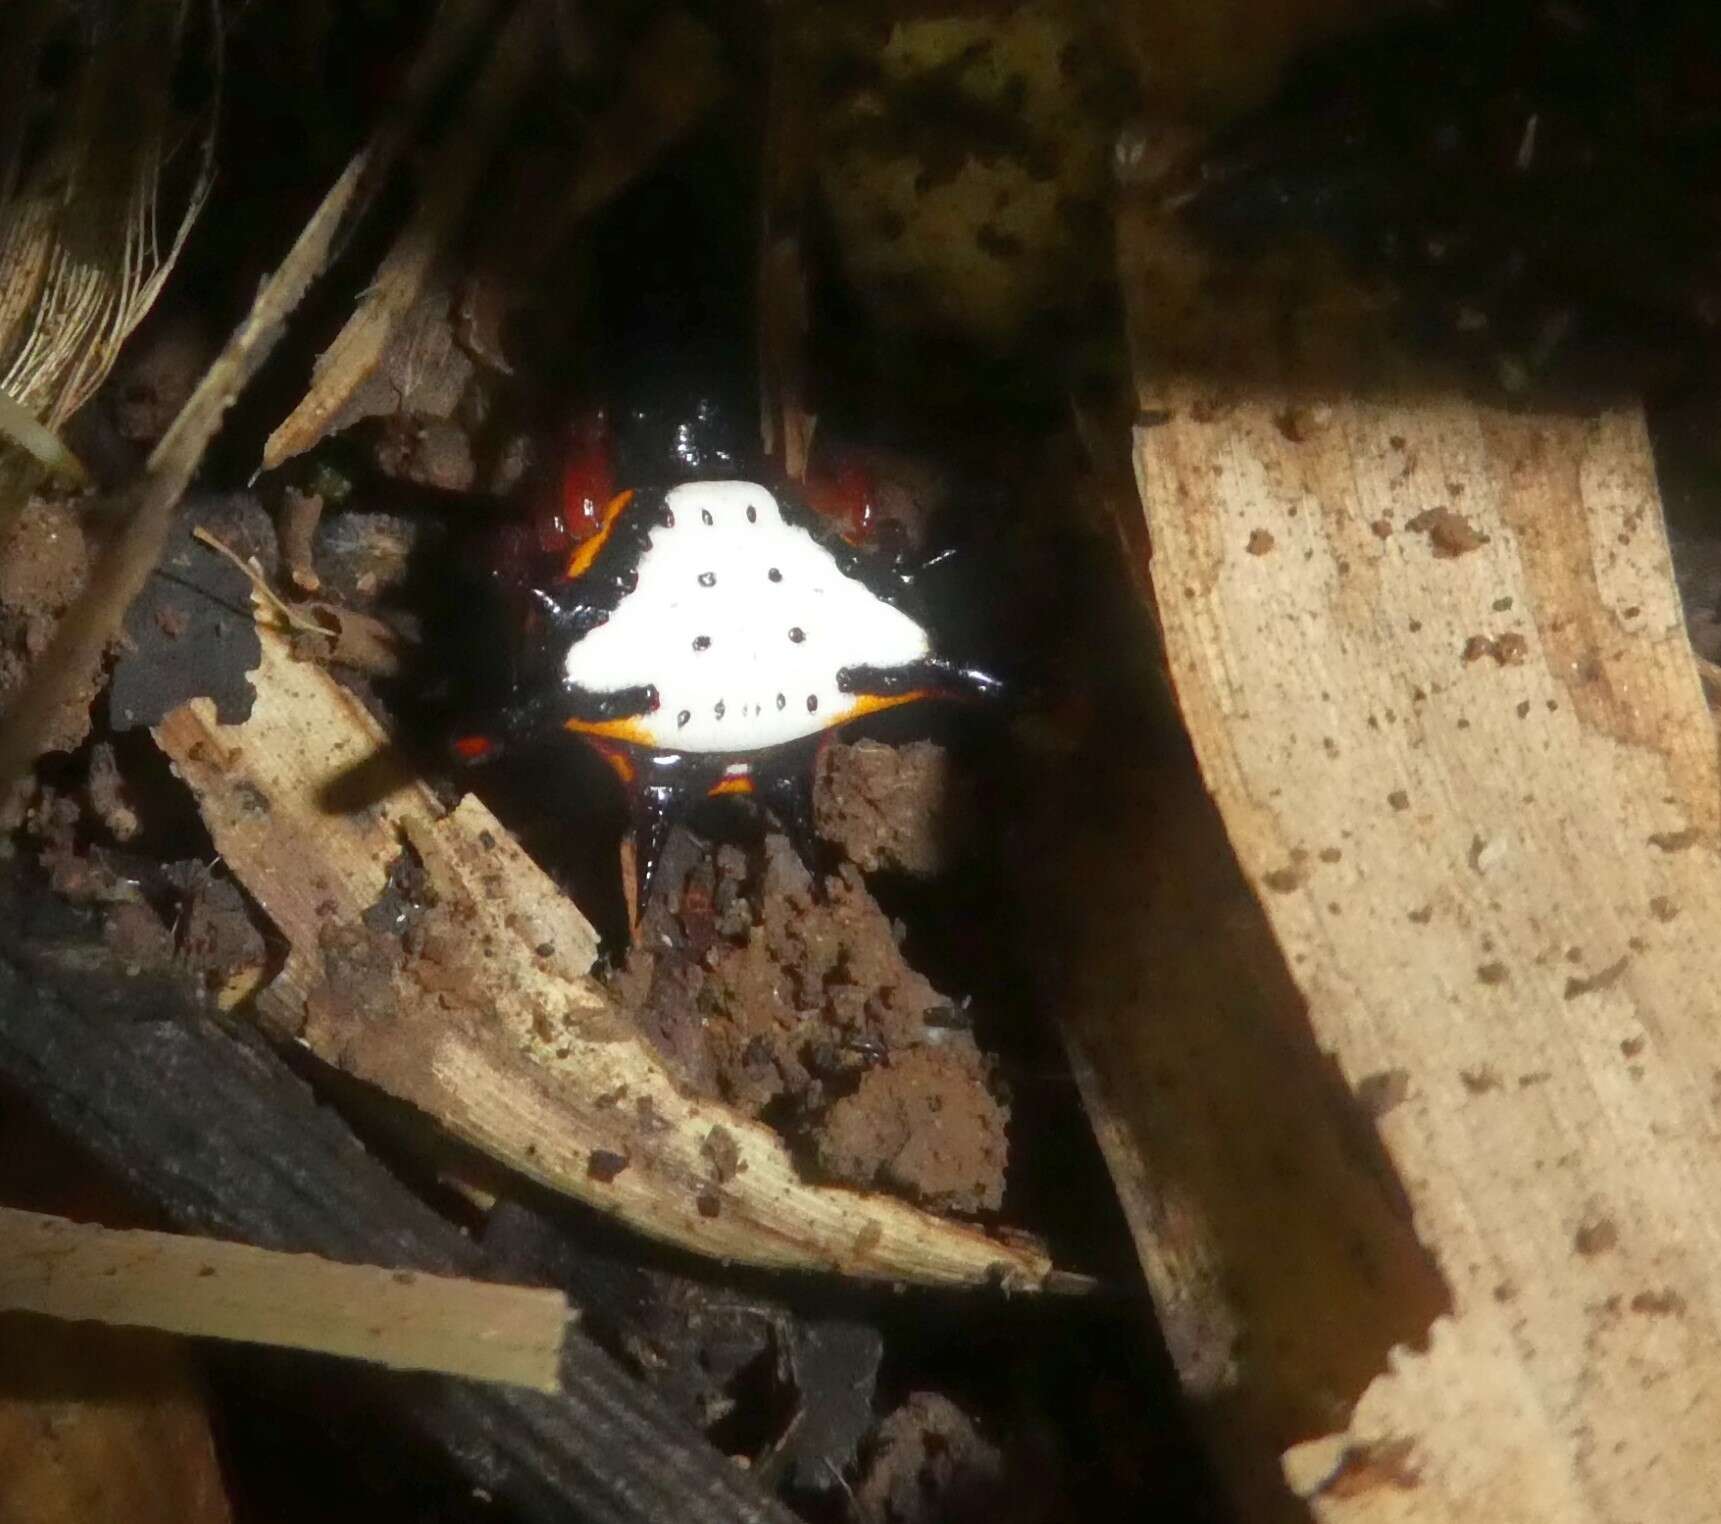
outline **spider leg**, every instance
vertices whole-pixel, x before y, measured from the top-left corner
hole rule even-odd
[[[642,916],[651,896],[664,848],[674,820],[685,813],[684,791],[677,784],[644,781],[629,788],[634,848],[636,891],[636,916]]]
[[[882,699],[903,699],[913,697],[983,700],[1002,697],[1006,687],[999,678],[974,665],[934,655],[901,666],[884,668],[861,665],[844,668],[838,674],[838,687],[842,692]]]
[[[813,784],[817,756],[811,759],[800,756],[775,759],[754,771],[754,792],[760,803],[770,811],[805,865],[816,874],[818,846],[813,806]]]

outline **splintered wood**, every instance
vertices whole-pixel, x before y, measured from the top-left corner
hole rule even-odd
[[[1721,1517],[1721,1113],[1718,1109],[1721,987],[1721,783],[1714,732],[1684,633],[1642,416],[1628,409],[1593,418],[1504,415],[1455,399],[1325,403],[1184,384],[1146,389],[1135,457],[1170,671],[1203,774],[1308,1010],[1313,1036],[1371,1115],[1451,1302],[1421,1340],[1402,1343],[1335,1433],[1288,1450],[1284,1473],[1320,1520],[1692,1524]],[[1332,1338],[1345,1338],[1345,1307],[1333,1307]]]
[[[434,1371],[555,1391],[569,1311],[562,1292],[342,1264],[312,1255],[284,1253],[194,1236],[112,1229],[0,1206],[0,1309],[298,1349],[371,1361],[399,1369]]]
[[[320,667],[294,659],[285,636],[261,624],[262,662],[251,675],[257,698],[246,722],[224,727],[203,699],[172,713],[155,737],[195,794],[220,854],[282,934],[291,952],[259,1004],[264,1014],[331,1064],[426,1112],[451,1133],[524,1175],[694,1251],[747,1263],[909,1281],[1039,1288],[1052,1268],[1038,1248],[1001,1241],[886,1197],[807,1184],[776,1133],[721,1104],[684,1092],[589,976],[598,942],[578,909],[474,797],[445,814],[353,696]],[[375,915],[396,864],[410,856],[422,872],[411,941]]]

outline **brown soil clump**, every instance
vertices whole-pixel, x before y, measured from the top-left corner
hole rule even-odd
[[[60,619],[84,587],[90,564],[89,546],[76,512],[65,503],[35,498],[26,507],[0,547],[0,708],[12,701],[33,665],[46,649]],[[72,751],[90,731],[90,710],[101,685],[101,665],[98,661],[57,712],[44,750]]]
[[[931,741],[918,741],[899,748],[864,740],[830,746],[821,758],[815,788],[815,814],[819,834],[864,871],[895,870],[919,876],[933,876],[949,867],[952,839],[960,836],[959,819],[967,802],[960,789],[947,750]]]
[[[816,892],[812,878],[783,837],[771,836],[756,870],[732,847],[708,855],[673,849],[663,868],[672,892],[649,910],[634,950],[613,983],[615,997],[685,1082],[782,1128],[823,1176],[856,1186],[886,1186],[928,1206],[959,1211],[995,1209],[1003,1197],[1007,1108],[992,1090],[988,1065],[953,1004],[904,960],[897,929],[871,896],[858,870],[847,863]]]
[[[855,1497],[861,1516],[891,1524],[966,1524],[971,1521],[1019,1520],[1033,1515],[1013,1496],[1002,1453],[982,1437],[966,1414],[946,1397],[932,1392],[916,1392],[880,1421]]]

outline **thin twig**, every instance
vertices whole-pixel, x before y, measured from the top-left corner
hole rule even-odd
[[[432,1371],[553,1391],[569,1318],[567,1299],[561,1291],[335,1262],[313,1254],[287,1253],[205,1237],[116,1229],[0,1206],[0,1309],[317,1352],[409,1370]]]
[[[263,573],[252,562],[248,562],[204,527],[198,526],[191,531],[193,538],[224,556],[251,581],[254,591],[269,604],[289,628],[326,637],[330,636],[331,632],[297,611],[270,587]]]
[[[21,693],[0,719],[0,797],[5,797],[46,746],[53,717],[116,634],[129,607],[160,560],[175,509],[229,407],[259,369],[311,284],[328,264],[338,236],[361,213],[401,153],[438,84],[464,54],[474,32],[493,9],[493,0],[445,0],[433,21],[399,107],[349,163],[301,231],[279,268],[264,284],[252,308],[152,452],[142,477],[128,492],[131,510],[126,525],[96,568],[81,598],[64,619]]]

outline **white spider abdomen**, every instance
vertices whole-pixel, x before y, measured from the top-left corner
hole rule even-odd
[[[658,692],[658,708],[631,727],[646,744],[668,751],[741,754],[791,742],[840,724],[857,710],[856,696],[839,690],[838,674],[848,667],[899,668],[930,656],[928,636],[918,623],[841,570],[833,555],[806,530],[784,521],[775,496],[762,485],[743,481],[702,481],[674,487],[665,498],[673,522],[655,527],[637,564],[637,582],[603,624],[572,644],[565,661],[567,681],[597,695],[650,685]]]

